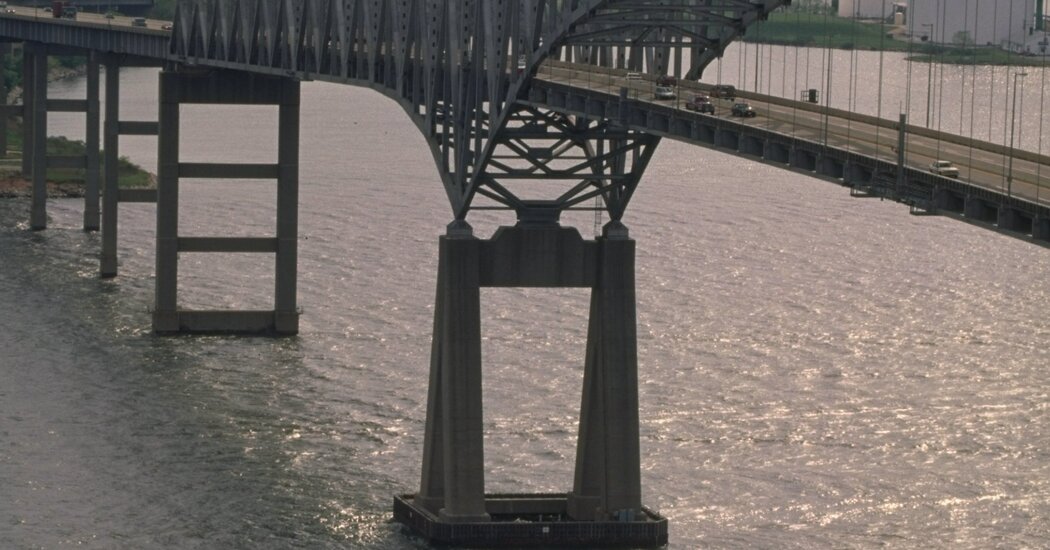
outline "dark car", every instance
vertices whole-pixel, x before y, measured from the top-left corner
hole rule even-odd
[[[758,116],[756,112],[748,103],[744,102],[739,102],[732,105],[731,112],[732,116],[747,117],[753,117]]]
[[[685,109],[703,113],[715,114],[715,110],[714,106],[709,97],[705,95],[697,95],[685,103]]]
[[[733,103],[733,109],[730,111],[733,115],[733,117],[745,117],[743,118],[754,117],[758,114],[752,106],[746,103]]]
[[[734,99],[736,96],[736,90],[734,86],[730,85],[716,85],[711,90],[711,97],[717,98]]]
[[[659,86],[665,86],[672,87],[677,84],[675,77],[667,75],[662,75],[657,78],[656,83]]]

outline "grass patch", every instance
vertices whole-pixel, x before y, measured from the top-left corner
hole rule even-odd
[[[21,176],[21,163],[23,147],[22,125],[18,119],[9,119],[8,124],[8,154],[0,159],[0,174],[11,176]],[[153,185],[152,176],[139,166],[131,162],[127,157],[121,156],[118,160],[118,186],[122,188],[147,188]],[[74,156],[84,155],[86,150],[85,141],[73,140],[59,136],[47,137],[47,151],[49,155]],[[81,183],[85,181],[86,169],[72,169],[50,168],[47,171],[47,180],[56,183]],[[104,156],[100,153],[100,170],[104,169]]]

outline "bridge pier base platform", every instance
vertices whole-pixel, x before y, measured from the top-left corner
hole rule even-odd
[[[620,221],[609,222],[598,239],[585,241],[575,229],[561,227],[556,220],[539,217],[499,229],[490,240],[477,239],[466,221],[454,221],[440,241],[434,327],[420,489],[418,495],[395,499],[395,517],[421,534],[447,544],[485,546],[552,546],[551,532],[561,533],[558,544],[572,546],[659,546],[666,542],[666,521],[641,507],[640,454],[637,362],[637,333],[633,241]],[[511,498],[485,494],[480,301],[482,287],[591,288],[591,299],[573,492],[558,496],[518,496]]]
[[[651,548],[666,545],[668,541],[668,520],[643,505],[640,514],[629,521],[575,521],[567,515],[568,494],[490,494],[485,496],[485,506],[491,520],[486,522],[454,523],[445,521],[417,502],[413,495],[399,495],[394,497],[394,519],[433,544],[488,548],[553,547]]]

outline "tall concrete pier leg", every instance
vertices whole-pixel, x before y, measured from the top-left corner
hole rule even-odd
[[[118,271],[117,260],[117,241],[119,191],[118,186],[119,138],[119,80],[120,72],[119,63],[108,58],[105,62],[106,81],[105,86],[106,99],[105,104],[104,140],[103,146],[105,155],[103,180],[101,234],[102,245],[100,260],[100,277],[105,278],[115,277]]]
[[[440,388],[441,415],[444,425],[441,444],[443,456],[444,490],[444,505],[439,511],[439,517],[445,522],[470,522],[487,521],[489,517],[485,507],[484,480],[480,312],[479,241],[471,235],[448,235],[440,240],[440,261],[443,270],[442,307],[438,337],[441,341]]]
[[[100,138],[99,134],[100,126],[100,110],[99,83],[100,77],[98,53],[92,50],[88,55],[87,64],[87,100],[85,144],[86,148],[85,201],[83,229],[87,231],[96,231],[100,229],[99,181],[100,177]]]
[[[416,504],[436,516],[444,504],[445,495],[444,450],[444,424],[442,398],[442,376],[443,332],[445,313],[444,301],[446,280],[446,265],[439,260],[435,303],[427,404],[420,489],[415,499]]]
[[[616,221],[606,226],[603,236],[598,243],[598,283],[592,290],[590,317],[574,487],[568,499],[568,514],[576,520],[632,519],[641,512],[641,503],[635,292],[634,275],[634,241],[627,238],[626,229]]]
[[[276,226],[277,249],[275,256],[275,305],[274,322],[276,332],[286,334],[298,333],[297,287],[298,170],[300,109],[300,86],[285,83],[279,108],[278,139],[278,164]]]
[[[8,141],[7,137],[8,125],[8,117],[11,111],[7,110],[8,104],[8,90],[6,84],[6,80],[0,77],[0,105],[3,109],[0,113],[0,156],[6,157],[8,153]],[[0,43],[0,59],[6,64],[7,59],[11,52],[11,45],[8,43]]]
[[[179,159],[179,131],[180,115],[176,76],[165,71],[160,74],[158,135],[157,213],[156,246],[155,302],[153,314],[153,329],[157,332],[176,332],[180,329],[177,305],[178,254]]]
[[[47,199],[47,153],[46,148],[47,126],[47,57],[46,50],[42,47],[36,47],[33,52],[32,91],[33,95],[32,150],[32,194],[30,220],[30,227],[33,231],[46,229],[47,225],[46,203]]]
[[[34,74],[34,48],[32,44],[26,42],[23,46],[23,56],[22,65],[23,69],[22,132],[23,141],[21,170],[23,177],[28,179],[31,175],[33,158],[32,159],[33,141],[32,135],[34,114],[33,101],[34,94],[33,87],[35,81]]]

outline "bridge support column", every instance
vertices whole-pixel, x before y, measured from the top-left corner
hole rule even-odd
[[[300,102],[299,83],[290,79],[224,71],[194,74],[165,71],[160,74],[160,117],[158,125],[158,158],[156,288],[153,328],[158,333],[201,332],[294,334],[298,332],[298,309],[296,303],[299,108]],[[179,156],[180,108],[184,104],[241,104],[278,106],[278,158],[276,164],[221,164],[181,163]],[[273,238],[180,237],[178,233],[179,181],[182,177],[227,179],[232,178],[275,179],[277,185],[276,234]],[[275,309],[263,311],[193,311],[179,309],[177,298],[178,253],[273,253],[275,257]]]
[[[104,165],[102,203],[102,225],[101,229],[102,245],[100,259],[100,277],[105,278],[115,277],[118,271],[117,252],[118,209],[119,195],[118,181],[119,145],[119,97],[120,65],[113,59],[108,57],[105,61],[105,91],[106,95],[103,146],[105,156]]]
[[[5,79],[0,78],[0,110],[0,141],[0,156],[6,157],[8,154],[8,143],[7,134],[9,117],[15,108],[7,104],[8,92]],[[0,60],[6,65],[7,59],[11,52],[11,43],[0,43]]]
[[[611,232],[608,227],[598,243],[597,283],[592,290],[580,425],[577,449],[574,487],[568,498],[568,514],[572,519],[587,521],[618,519],[622,521],[641,517],[641,498],[637,366],[636,308],[634,274],[634,241],[629,239],[625,228],[615,228]]]
[[[33,139],[32,135],[34,114],[33,105],[34,92],[33,87],[35,82],[34,73],[35,64],[34,59],[35,47],[30,43],[24,43],[23,47],[22,72],[23,76],[22,127],[23,146],[22,153],[21,171],[24,178],[30,178],[32,172],[33,152]]]
[[[666,520],[641,505],[634,244],[622,223],[610,221],[599,240],[585,241],[576,230],[548,222],[519,222],[517,226],[500,228],[490,240],[476,239],[466,222],[454,222],[441,241],[420,494],[395,498],[395,518],[440,543],[482,545],[539,543],[649,547],[667,543]],[[559,495],[485,495],[484,487],[480,289],[484,287],[590,287],[592,292],[574,487],[571,493]],[[458,536],[451,524],[473,523]],[[520,520],[527,520],[534,532],[523,534]],[[585,535],[578,526],[580,521],[592,522]]]
[[[100,193],[100,145],[99,141],[100,119],[100,66],[97,52],[92,51],[88,54],[87,65],[86,114],[85,157],[86,170],[85,175],[85,202],[83,228],[86,231],[96,231],[100,229],[100,207],[99,203]]]
[[[966,196],[964,206],[964,216],[971,219],[988,223],[996,223],[999,221],[998,208],[978,198],[971,196]]]
[[[115,56],[107,56],[104,62],[106,78],[105,85],[106,100],[105,121],[103,126],[104,166],[102,181],[102,222],[101,226],[102,248],[100,258],[100,277],[105,278],[115,277],[118,273],[118,257],[117,253],[118,233],[119,203],[124,202],[156,203],[156,191],[149,189],[119,189],[119,144],[121,135],[157,136],[158,132],[158,125],[156,121],[120,121],[119,113],[120,95],[120,76],[122,60]]]
[[[47,198],[47,163],[46,144],[47,122],[47,55],[45,46],[26,44],[32,48],[32,70],[30,76],[32,80],[31,101],[32,118],[31,123],[26,125],[33,127],[28,137],[32,144],[31,155],[32,191],[30,221],[30,230],[44,230],[47,226],[46,202]]]
[[[431,363],[431,373],[424,454],[425,460],[420,495],[444,523],[489,521],[489,516],[485,509],[482,409],[480,308],[479,241],[469,231],[469,227],[462,223],[450,226],[449,234],[441,238],[439,246],[439,269]]]
[[[1038,217],[1033,220],[1032,235],[1034,239],[1050,241],[1050,218]]]

